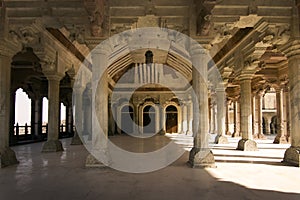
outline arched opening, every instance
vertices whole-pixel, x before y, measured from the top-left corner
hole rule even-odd
[[[43,134],[47,133],[48,117],[48,101],[47,97],[43,97],[42,104],[42,109],[43,107],[42,112],[42,132]]]
[[[267,134],[267,132],[266,129],[267,131],[266,127],[267,123],[266,125],[266,121],[265,117],[262,117],[262,124],[263,130],[263,134]]]
[[[145,54],[145,62],[146,64],[150,64],[153,63],[153,55],[152,51],[148,50]]]
[[[128,134],[133,133],[133,123],[134,125],[133,118],[133,108],[131,106],[127,105],[128,106],[124,106],[121,110],[121,133],[126,133]]]
[[[166,132],[169,133],[177,133],[178,131],[178,111],[176,107],[172,105],[171,105],[166,108]]]
[[[66,131],[66,107],[62,102],[60,105],[60,131],[61,133],[65,133]]]
[[[156,118],[156,112],[154,107],[150,105],[149,105],[145,107],[144,106],[143,113],[143,133],[156,133],[156,121],[155,116]]]
[[[277,116],[274,116],[271,118],[270,129],[271,134],[277,134]]]
[[[31,101],[28,96],[24,91],[23,89],[19,88],[16,92],[15,111],[15,123],[16,129],[15,127],[14,135],[24,135],[31,134]]]

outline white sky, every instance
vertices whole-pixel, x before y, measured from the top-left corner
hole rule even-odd
[[[18,123],[22,126],[23,124],[24,126],[26,122],[29,126],[31,123],[31,101],[28,97],[26,93],[21,89],[19,89],[16,91],[16,95],[15,114],[15,124]],[[44,122],[48,122],[48,102],[47,98],[44,97],[43,100],[43,112],[42,121]],[[61,102],[61,120],[65,120],[66,116],[66,109]]]

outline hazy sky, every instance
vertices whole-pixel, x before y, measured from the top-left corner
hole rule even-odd
[[[25,125],[26,122],[29,125],[31,122],[31,101],[28,97],[26,93],[21,89],[18,89],[16,92],[16,104],[15,109],[16,113],[15,118],[15,123],[19,123],[20,126]],[[48,120],[48,102],[47,98],[44,98],[43,101],[43,122],[47,122]],[[61,103],[61,119],[64,120],[65,120],[66,112],[66,108]]]

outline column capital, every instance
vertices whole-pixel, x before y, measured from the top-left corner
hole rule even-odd
[[[300,40],[291,40],[291,41],[284,45],[280,48],[280,51],[283,52],[288,59],[299,58],[300,60]]]

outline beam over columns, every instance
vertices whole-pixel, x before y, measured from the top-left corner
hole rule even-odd
[[[242,138],[238,143],[238,145],[237,150],[252,151],[257,150],[257,144],[252,139],[252,105],[251,84],[251,75],[246,74],[248,75],[241,75],[240,80],[240,92],[241,108],[240,112],[241,126],[241,132]]]
[[[16,158],[15,152],[9,147],[9,127],[10,121],[9,123],[10,117],[10,100],[11,94],[10,96],[11,72],[11,59],[9,56],[1,55],[0,53],[0,168],[5,167],[11,165],[17,164],[18,162]]]
[[[203,49],[197,44],[192,44],[192,60],[193,66],[192,73],[193,83],[193,87],[196,96],[193,100],[193,112],[193,125],[194,145],[190,152],[189,159],[188,163],[189,163],[191,167],[214,167],[215,162],[213,152],[209,149],[208,144],[209,129],[208,98],[207,71],[207,65],[209,58],[205,49]]]

